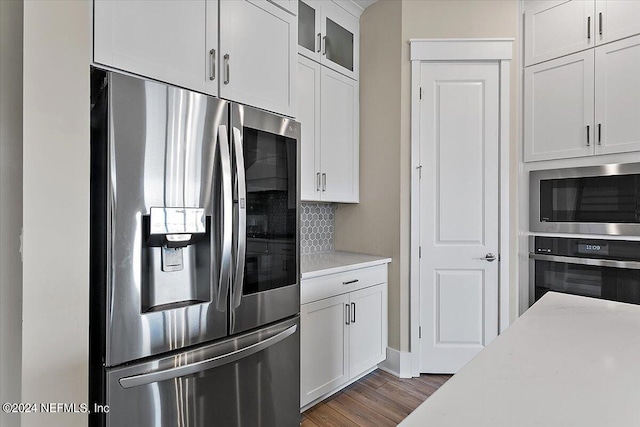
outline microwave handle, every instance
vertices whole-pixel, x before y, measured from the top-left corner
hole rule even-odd
[[[538,254],[531,253],[528,258],[535,260],[548,261],[591,266],[602,267],[607,267],[622,268],[636,270],[640,270],[640,262],[636,261],[626,261],[595,258],[587,258],[563,256],[554,255]]]

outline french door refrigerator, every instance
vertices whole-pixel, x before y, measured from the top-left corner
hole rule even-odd
[[[109,407],[90,414],[90,425],[114,427],[299,426],[299,256],[298,217],[299,195],[299,124],[287,118],[157,82],[92,68],[91,131],[92,165],[90,331],[90,403]]]

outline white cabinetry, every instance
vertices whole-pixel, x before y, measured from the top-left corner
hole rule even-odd
[[[527,66],[561,56],[580,51],[595,45],[594,23],[594,0],[555,0],[553,1],[531,1],[525,2],[524,24],[525,48],[524,64]]]
[[[595,16],[596,24],[596,43],[598,45],[617,40],[640,33],[640,1],[634,0],[596,0],[596,12]]]
[[[220,62],[221,70],[220,97],[291,116],[297,115],[295,107],[297,101],[295,80],[297,59],[297,18],[269,1],[262,0],[220,0]]]
[[[640,151],[640,56],[640,36],[635,36],[589,50],[525,68],[525,103],[524,114],[525,124],[524,145],[525,149],[524,156],[525,161],[545,160],[636,151]]]
[[[345,326],[346,307],[349,303],[349,294],[344,294],[301,305],[301,407],[332,391],[348,381],[349,377],[348,350],[349,346],[349,329]]]
[[[301,199],[307,201],[358,202],[359,198],[359,87],[358,82],[299,55],[298,76],[298,119],[302,124],[301,149]]]
[[[359,75],[359,23],[358,18],[347,11],[339,4],[348,5],[348,1],[335,2],[328,0],[299,0],[299,52],[307,57],[350,77],[357,80]]]
[[[217,94],[217,88],[208,88],[206,77],[207,69],[206,41],[209,36],[217,48],[217,20],[218,6],[217,1],[189,0],[178,0],[154,1],[142,0],[120,1],[96,0],[94,4],[94,61],[98,63],[194,90]],[[209,23],[214,20],[216,27],[205,34],[205,15]]]
[[[593,122],[594,94],[593,90],[594,72],[594,52],[590,50],[525,68],[524,141],[524,161],[532,161],[593,155]]]
[[[603,154],[636,151],[640,151],[640,35],[595,48],[595,132],[595,154]]]
[[[297,4],[287,0],[278,0],[278,4],[265,0],[184,0],[142,1],[94,0],[94,62],[175,85],[221,97],[290,116],[296,116],[297,18],[294,14]]]
[[[383,265],[357,269],[341,273],[331,274],[311,279],[302,279],[301,291],[301,407],[305,407],[344,386],[364,373],[373,369],[385,359],[387,342],[387,266]]]

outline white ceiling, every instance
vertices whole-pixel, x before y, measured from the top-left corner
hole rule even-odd
[[[365,9],[369,6],[370,6],[378,0],[352,0],[362,8]]]

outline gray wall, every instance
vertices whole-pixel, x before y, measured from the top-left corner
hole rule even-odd
[[[22,223],[22,60],[23,4],[22,0],[0,1],[0,402],[21,402],[21,338],[22,268],[19,251],[20,243],[19,236]],[[20,425],[20,415],[0,413],[0,425],[4,427],[16,427]]]
[[[23,313],[22,402],[53,402],[86,403],[88,398],[89,186],[90,182],[89,119],[90,5],[89,1],[28,0],[24,6],[24,190]],[[79,414],[29,414],[22,417],[22,426],[71,427],[87,426],[87,416]]]

